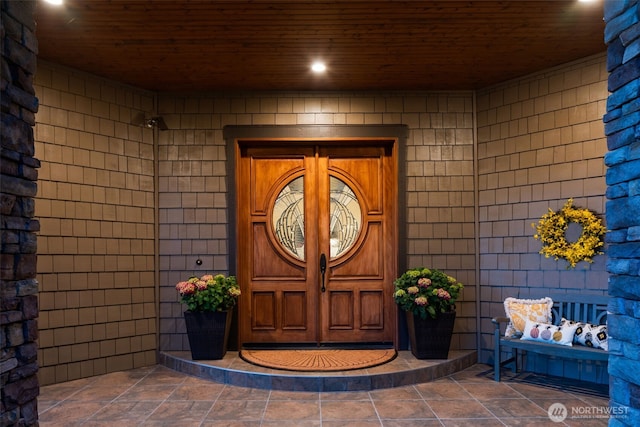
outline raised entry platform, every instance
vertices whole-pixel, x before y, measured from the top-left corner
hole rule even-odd
[[[228,351],[223,360],[201,361],[193,361],[189,352],[159,352],[159,363],[173,370],[198,377],[221,383],[239,386],[265,389],[299,391],[362,391],[403,386],[428,382],[468,368],[477,362],[477,352],[472,350],[465,351],[450,351],[448,360],[418,360],[408,351],[399,351],[397,357],[388,363],[365,369],[331,372],[298,372],[260,367],[242,360],[237,351]]]

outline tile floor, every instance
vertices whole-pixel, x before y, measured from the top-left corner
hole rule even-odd
[[[40,426],[199,426],[205,427],[224,426],[322,426],[326,427],[413,426],[607,426],[609,420],[601,415],[583,416],[587,412],[593,414],[607,409],[607,399],[578,391],[565,391],[509,380],[499,383],[493,382],[488,365],[479,364],[458,373],[430,382],[409,386],[368,391],[340,392],[295,392],[247,388],[216,383],[177,372],[160,365],[105,375],[42,387],[38,402]],[[553,403],[562,403],[567,409],[568,416],[563,422],[553,422],[547,412]]]

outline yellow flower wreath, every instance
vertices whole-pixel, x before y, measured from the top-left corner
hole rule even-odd
[[[592,263],[595,255],[604,253],[599,250],[604,244],[603,238],[607,230],[602,223],[601,219],[588,209],[573,207],[573,199],[569,199],[557,213],[551,210],[541,217],[537,225],[532,223],[536,231],[534,238],[539,240],[544,244],[539,252],[547,258],[552,257],[556,260],[561,258],[566,260],[573,269],[580,260]],[[582,232],[577,241],[570,243],[566,240],[566,232],[571,221],[582,227]]]

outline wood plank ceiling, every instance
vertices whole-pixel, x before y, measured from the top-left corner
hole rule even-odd
[[[36,19],[40,58],[153,91],[268,90],[396,90],[477,89],[604,51],[602,0],[585,4],[576,0],[498,1],[376,1],[344,0],[322,1],[66,0],[63,7],[56,8],[39,0]],[[325,76],[314,76],[308,69],[314,59],[325,60],[329,69]]]

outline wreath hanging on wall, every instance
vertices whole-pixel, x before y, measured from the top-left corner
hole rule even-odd
[[[591,211],[584,208],[573,207],[573,199],[569,199],[557,213],[550,209],[548,213],[542,216],[537,225],[531,224],[536,230],[534,238],[541,241],[543,245],[539,253],[545,255],[546,258],[554,257],[555,260],[564,259],[571,265],[566,268],[575,268],[576,264],[582,260],[592,264],[594,255],[603,254],[600,249],[604,244],[604,236],[607,231],[600,218]],[[566,232],[571,222],[580,225],[582,230],[579,238],[574,242],[567,241]]]

